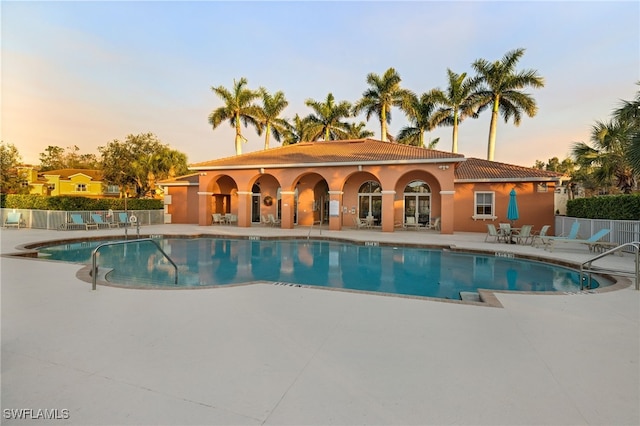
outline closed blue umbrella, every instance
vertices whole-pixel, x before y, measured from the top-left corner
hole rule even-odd
[[[515,189],[511,189],[509,196],[510,195],[507,211],[507,219],[512,222],[517,220],[519,219],[519,215]]]

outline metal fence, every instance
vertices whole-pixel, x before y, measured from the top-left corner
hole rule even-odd
[[[573,223],[580,222],[579,234],[579,238],[586,239],[602,229],[609,229],[610,233],[603,237],[602,241],[619,244],[618,245],[640,241],[640,220],[619,220],[597,219],[590,219],[561,216],[555,216],[555,230],[556,236],[560,236],[567,235]]]
[[[0,218],[3,225],[9,213],[15,212],[20,213],[23,223],[22,227],[37,229],[59,230],[66,224],[71,222],[71,214],[79,214],[86,223],[94,223],[91,214],[99,214],[104,222],[119,222],[120,213],[126,213],[127,217],[135,216],[140,225],[164,224],[164,210],[114,210],[110,216],[110,211],[65,211],[43,210],[19,209],[12,209],[4,208],[0,210]]]

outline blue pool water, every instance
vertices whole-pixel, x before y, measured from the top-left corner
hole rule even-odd
[[[179,267],[178,287],[193,287],[225,285],[258,281],[271,281],[275,282],[451,299],[460,299],[460,292],[475,292],[478,288],[497,290],[528,291],[579,291],[579,273],[570,269],[540,262],[488,255],[468,254],[439,250],[405,247],[367,246],[330,241],[286,240],[246,240],[203,238],[169,238],[156,241]],[[153,243],[145,242],[101,247],[97,264],[102,268],[114,268],[106,277],[110,282],[138,287],[174,287],[174,272]],[[50,259],[90,264],[91,251],[103,240],[46,247],[38,250]]]

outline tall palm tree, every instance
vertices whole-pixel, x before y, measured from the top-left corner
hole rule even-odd
[[[478,106],[473,104],[472,97],[477,88],[479,83],[478,79],[473,79],[467,78],[467,73],[458,74],[447,68],[448,80],[448,86],[445,92],[438,89],[433,90],[434,101],[442,106],[433,116],[433,121],[435,125],[442,125],[453,126],[452,137],[452,153],[458,153],[458,126],[465,118],[470,117],[477,118],[478,114],[473,109]]]
[[[253,91],[245,87],[247,84],[247,79],[243,77],[238,81],[234,80],[233,90],[231,91],[222,86],[210,88],[226,104],[214,110],[208,117],[209,124],[215,129],[224,121],[229,121],[230,125],[235,128],[235,143],[236,155],[242,154],[242,141],[246,141],[241,132],[241,121],[246,128],[249,123],[260,133],[261,129],[257,119],[260,113],[260,108],[252,103],[260,96],[257,91]]]
[[[420,147],[424,147],[424,133],[433,130],[435,127],[433,120],[433,115],[436,108],[435,97],[435,91],[422,94],[419,98],[413,94],[409,95],[407,99],[401,107],[409,119],[410,124],[402,128],[396,138],[398,143],[416,146]]]
[[[499,111],[507,123],[511,117],[517,127],[520,123],[523,112],[532,118],[537,112],[537,106],[535,100],[531,95],[520,90],[526,87],[540,88],[544,86],[544,79],[538,75],[536,70],[524,70],[516,72],[515,68],[517,63],[524,53],[524,49],[520,48],[506,53],[501,60],[490,63],[483,59],[476,60],[472,65],[478,75],[477,77],[482,85],[474,94],[471,101],[479,105],[478,113],[491,106],[492,113],[488,143],[487,157],[488,161],[494,159],[498,115]]]
[[[628,156],[630,164],[636,175],[640,175],[640,91],[638,91],[634,100],[630,101],[624,101],[620,107],[614,113],[614,117],[618,120],[628,122],[632,127],[630,138],[631,140],[628,149]],[[640,85],[638,81],[637,85]]]
[[[361,112],[366,112],[367,122],[374,113],[377,116],[381,125],[381,140],[387,141],[387,127],[391,120],[391,108],[394,106],[400,107],[407,99],[411,95],[410,91],[400,87],[401,78],[394,68],[389,68],[382,76],[372,73],[368,74],[366,80],[370,87],[364,91],[361,99],[354,104],[353,114],[357,115]]]
[[[269,149],[269,143],[271,134],[276,141],[280,142],[282,134],[286,131],[286,120],[279,117],[283,110],[288,106],[288,102],[285,97],[283,92],[279,91],[272,95],[267,92],[263,87],[259,91],[262,98],[262,106],[256,120],[260,124],[259,135],[264,129],[265,133],[265,141],[264,150]]]
[[[368,138],[374,136],[374,132],[370,131],[371,130],[366,129],[366,122],[361,121],[357,123],[347,123],[349,127],[348,134],[348,139],[363,139]]]
[[[590,139],[593,147],[581,142],[573,144],[572,151],[573,155],[580,166],[593,170],[592,175],[599,184],[606,186],[615,185],[624,193],[630,193],[635,185],[635,177],[627,154],[633,129],[628,121],[614,119],[606,123],[598,122],[593,126]]]
[[[308,135],[309,140],[317,140],[322,139],[325,141],[348,138],[349,124],[341,120],[351,116],[351,104],[346,101],[342,101],[336,104],[333,94],[329,93],[325,102],[318,102],[309,98],[305,103],[308,107],[312,108],[315,114],[310,114],[306,119],[308,123]]]
[[[292,121],[286,121],[286,128],[283,135],[284,136],[283,145],[288,145],[298,143],[308,139],[308,129],[309,125],[308,118],[302,118],[296,113]]]

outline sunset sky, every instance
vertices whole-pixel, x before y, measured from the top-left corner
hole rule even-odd
[[[281,89],[290,103],[283,116],[308,115],[305,99],[324,100],[330,91],[338,101],[356,102],[367,88],[366,75],[372,72],[382,75],[390,66],[396,68],[402,79],[402,86],[419,94],[436,87],[446,89],[447,67],[458,73],[474,73],[470,65],[479,57],[493,62],[515,48],[527,49],[517,69],[535,69],[545,80],[545,88],[526,90],[536,98],[540,112],[534,118],[524,117],[519,128],[500,119],[494,160],[531,167],[536,160],[568,157],[573,142],[589,140],[591,126],[597,121],[607,121],[621,100],[632,100],[640,87],[640,2],[618,2],[459,2],[269,2],[166,1],[59,2],[1,1],[2,70],[1,139],[18,147],[24,161],[36,165],[46,146],[79,147],[81,153],[93,153],[114,139],[124,140],[128,134],[152,132],[164,143],[187,154],[190,163],[234,155],[234,132],[227,123],[213,131],[206,119],[212,110],[222,105],[210,88],[221,85],[231,89],[234,80],[246,76],[250,88],[264,87],[272,93]],[[490,113],[486,111],[476,120],[467,120],[460,125],[459,150],[464,156],[486,158]],[[243,129],[245,153],[262,149],[265,141],[251,128]],[[451,150],[451,127],[442,127],[426,135],[427,139],[441,138],[436,149]],[[407,122],[401,110],[393,109],[390,132],[395,135]],[[379,124],[374,116],[366,125],[380,138]],[[354,120],[365,121],[364,114]]]

